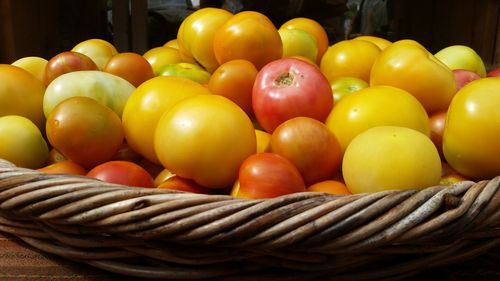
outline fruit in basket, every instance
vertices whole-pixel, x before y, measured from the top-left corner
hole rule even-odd
[[[442,146],[442,140],[445,127],[447,110],[433,113],[429,117],[430,133],[430,137],[432,141],[435,145],[442,159],[444,160],[444,158]]]
[[[292,193],[305,191],[305,185],[300,173],[294,165],[284,157],[274,153],[268,152],[250,155],[241,165],[238,175],[238,184],[235,184],[231,192],[231,195],[238,198],[254,199],[265,198],[271,198]]]
[[[218,95],[197,95],[179,102],[164,114],[157,123],[154,138],[154,149],[158,158],[163,166],[179,176],[193,180],[203,186],[210,188],[224,188],[232,185],[237,178],[239,166],[250,155],[256,152],[256,138],[254,128],[251,120],[241,108],[233,102],[226,98]]]
[[[307,32],[314,37],[317,47],[317,53],[316,58],[312,60],[314,62],[319,65],[324,54],[328,48],[329,44],[329,39],[326,31],[323,26],[313,19],[304,17],[296,17],[298,18],[293,18],[287,21],[281,25],[279,29],[299,29],[303,30]]]
[[[270,63],[260,70],[255,80],[252,98],[253,108],[257,121],[267,132],[271,133],[279,125],[285,121],[294,117],[302,116],[314,118],[322,122],[326,119],[333,106],[333,97],[331,88],[329,82],[316,66],[298,59],[290,58],[283,58]]]
[[[346,96],[333,108],[325,123],[338,139],[343,152],[345,151],[351,140],[359,134],[368,129],[373,127],[386,125],[408,127],[421,132],[429,137],[430,133],[428,115],[423,107],[414,96],[403,90],[398,88],[387,86],[372,86]]]
[[[252,63],[246,60],[232,60],[220,65],[211,75],[208,85],[208,89],[215,94],[224,96],[236,103],[251,117],[254,115],[252,105],[252,93],[253,87],[258,71]]]
[[[367,35],[361,35],[363,36],[358,36],[352,39],[355,40],[361,40],[368,41],[376,45],[382,50],[384,50],[384,49],[392,44],[392,42],[386,39],[380,37]]]
[[[122,144],[124,139],[124,133],[120,118],[114,111],[91,98],[85,97],[72,97],[61,102],[53,109],[47,118],[46,127],[46,132],[49,143],[69,159],[79,164],[88,169],[111,159],[116,153]]]
[[[283,46],[283,52],[282,57],[286,57],[301,56],[313,62],[317,61],[316,60],[318,51],[318,47],[315,38],[310,34],[306,31],[296,28],[281,28],[278,30]]]
[[[320,65],[320,69],[330,82],[331,81],[336,78],[345,76],[354,77],[364,80],[365,82],[369,82],[370,76],[370,72],[374,63],[381,51],[376,45],[370,42],[362,40],[345,40],[336,43],[329,47],[323,56]]]
[[[62,160],[64,161],[60,161],[50,164],[38,169],[37,170],[41,172],[55,174],[63,174],[82,175],[86,175],[88,171],[83,167],[75,162],[71,160]]]
[[[271,138],[271,134],[268,133],[262,130],[256,129],[255,130],[257,147],[256,152],[265,152],[269,150],[270,142]]]
[[[24,57],[17,60],[12,63],[12,65],[22,68],[26,70],[32,74],[39,80],[43,82],[43,78],[45,70],[46,65],[48,61],[44,58],[35,56],[27,56],[29,57]]]
[[[154,150],[154,132],[159,119],[167,111],[180,101],[193,96],[201,94],[210,94],[209,90],[198,83],[188,79],[180,77],[168,76],[159,76],[145,82],[140,86],[131,94],[126,103],[123,112],[122,121],[125,132],[125,136],[128,144],[133,150],[139,153],[149,160],[155,163],[160,163]]]
[[[184,56],[191,57],[208,71],[212,72],[218,67],[221,62],[216,59],[216,57],[213,43],[215,39],[216,34],[221,26],[231,18],[232,18],[233,14],[226,10],[218,8],[203,8],[192,13],[183,20],[177,32],[177,40],[181,56],[184,54]]]
[[[456,84],[454,76],[451,70],[444,64],[430,53],[420,44],[413,40],[401,40],[393,43],[382,52],[372,68],[370,75],[370,86],[385,85],[397,87],[405,90],[416,97],[421,102],[428,113],[443,110],[447,108],[456,91]]]
[[[481,78],[477,73],[468,70],[460,69],[457,69],[453,70],[453,74],[454,74],[457,86],[457,91],[459,90],[468,83]]]
[[[153,69],[154,75],[158,76],[161,68],[169,64],[174,64],[184,62],[178,49],[162,46],[164,47],[157,47],[150,49],[143,54],[143,56],[149,63]]]
[[[353,193],[364,193],[395,189],[422,189],[439,184],[441,176],[441,161],[437,150],[429,137],[416,130],[404,127],[390,126],[379,126],[367,130],[354,138],[345,151],[342,167],[343,175],[348,189]]]
[[[30,119],[17,115],[9,115],[0,117],[0,158],[11,162],[17,166],[27,168],[34,169],[42,167],[46,161],[48,156],[48,146],[42,134],[37,126]]]
[[[342,98],[347,95],[351,93],[356,92],[369,86],[369,84],[363,80],[355,77],[349,77],[345,76],[343,77],[339,77],[334,79],[330,81],[330,84],[332,89],[334,100],[334,106]]]
[[[276,153],[290,160],[297,168],[301,174],[304,181],[307,186],[325,180],[330,179],[333,175],[340,167],[342,159],[342,153],[340,145],[337,139],[324,123],[308,117],[296,117],[286,121],[278,126],[271,135],[270,146],[269,151]]]
[[[266,64],[282,57],[283,47],[280,35],[273,23],[268,17],[261,13],[254,11],[244,11],[236,14],[228,20],[217,30],[213,39],[213,50],[218,63],[222,64],[231,60],[238,59],[244,59],[253,63],[257,69],[261,69]]]
[[[208,83],[210,78],[210,73],[205,70],[200,66],[192,63],[181,62],[181,63],[172,64],[168,64],[159,69],[158,75],[163,76],[172,76],[183,77],[194,81],[200,84],[204,85]]]
[[[5,64],[0,64],[0,116],[13,115],[18,115],[23,116],[29,119],[43,132],[45,125],[45,117],[43,111],[43,101],[45,89],[43,82],[39,80],[29,72],[16,66]]]
[[[54,107],[59,103],[70,97],[79,96],[90,97],[112,109],[118,116],[122,116],[123,109],[128,98],[136,88],[126,80],[115,75],[101,71],[77,71],[64,74],[56,78],[47,88],[43,97],[43,109],[45,116],[48,116]]]
[[[86,176],[98,179],[106,182],[138,187],[144,187],[149,188],[153,187],[153,179],[151,175],[143,168],[137,164],[129,161],[113,160],[115,161],[108,161],[98,165],[91,169],[86,175]]]
[[[487,74],[487,77],[500,77],[500,68],[498,68],[490,70]]]
[[[454,45],[443,48],[439,51],[434,56],[441,61],[451,69],[451,70],[460,69],[468,70],[476,73],[481,77],[486,77],[486,71],[484,63],[481,57],[477,54],[475,50],[467,46],[463,45]]]
[[[116,49],[112,44],[105,40],[101,39],[94,38],[92,39],[84,40],[73,47],[71,50],[72,51],[84,54],[85,55],[92,59],[101,71],[107,63],[106,62],[119,52]]]
[[[43,81],[46,86],[50,84],[53,80],[63,74],[75,71],[88,70],[98,70],[98,68],[94,61],[87,56],[83,54],[76,52],[66,51],[60,53],[49,59],[46,65],[43,78]]]
[[[157,188],[162,189],[166,189],[175,190],[194,193],[203,194],[210,194],[211,190],[202,186],[198,184],[194,181],[190,179],[183,178],[176,175],[174,175],[161,182],[157,187]]]
[[[131,83],[134,87],[138,87],[139,85],[155,76],[153,69],[149,62],[142,56],[138,54],[131,52],[123,52],[125,53],[120,53],[112,57],[104,67],[103,70],[105,72],[111,73],[124,79]]]
[[[500,174],[500,148],[498,145],[498,137],[500,134],[500,112],[498,109],[500,106],[500,78],[496,77],[478,79],[471,82],[458,91],[449,107],[447,115],[446,124],[443,136],[443,150],[445,158],[450,166],[464,176],[477,180],[482,179],[489,179]]]
[[[337,195],[351,195],[352,193],[343,182],[336,180],[327,180],[319,182],[318,182],[307,187],[305,191],[314,192],[323,192],[332,194]]]

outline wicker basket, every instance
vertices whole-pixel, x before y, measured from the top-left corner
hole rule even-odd
[[[12,234],[40,250],[110,271],[131,276],[172,280],[210,279],[231,280],[397,280],[429,268],[462,262],[498,248],[500,241],[500,177],[476,183],[468,181],[450,187],[437,186],[418,191],[393,191],[347,196],[336,196],[319,193],[299,193],[268,200],[242,200],[223,195],[203,195],[152,189],[147,189],[108,184],[85,177],[45,174],[32,170],[19,168],[0,159],[0,231]]]

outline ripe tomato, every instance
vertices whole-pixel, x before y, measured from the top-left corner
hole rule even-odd
[[[124,139],[124,134],[122,125],[119,116],[109,108],[103,105],[91,98],[85,97],[72,97],[61,102],[53,109],[47,119],[46,130],[49,143],[69,159],[81,165],[86,168],[91,168],[98,164],[110,160],[120,147]]]
[[[123,78],[128,81],[133,85],[137,87],[145,81],[154,77],[154,74],[152,66],[149,63],[144,57],[135,53],[129,52],[120,53],[110,58],[106,65],[103,67],[103,71],[110,73]]]
[[[236,59],[244,59],[253,63],[257,69],[260,69],[266,64],[274,60],[281,58],[283,49],[281,38],[276,28],[269,18],[259,12],[253,11],[244,11],[236,14],[228,20],[217,30],[213,39],[213,48],[217,61],[220,64]]]
[[[335,180],[326,180],[324,181],[318,182],[314,184],[307,187],[306,191],[313,192],[323,192],[332,194],[337,195],[348,195],[352,194],[345,184],[343,182]]]
[[[311,63],[316,65],[316,61],[318,50],[317,44],[315,38],[310,34],[308,32],[301,29],[293,28],[280,28],[278,31],[280,35],[282,41],[283,47],[283,57],[303,57]]]
[[[300,17],[294,18],[289,20],[281,25],[280,29],[284,28],[293,29],[299,29],[303,30],[307,32],[314,37],[317,45],[317,55],[315,61],[318,65],[321,61],[321,59],[328,48],[329,44],[329,41],[327,33],[323,26],[316,21],[309,18]]]
[[[0,158],[7,160],[20,167],[29,168],[33,169],[42,167],[46,161],[48,156],[48,147],[46,142],[37,126],[30,120],[24,117],[15,115],[9,115],[0,117]]]
[[[166,189],[177,190],[187,192],[202,194],[207,194],[211,193],[211,190],[198,184],[194,181],[190,179],[183,178],[176,175],[173,175],[165,180],[157,186],[157,188],[162,189]]]
[[[447,111],[441,111],[434,113],[429,116],[430,132],[430,137],[433,142],[435,145],[442,159],[444,160],[444,158],[442,146],[442,140],[445,127],[445,123],[446,119]]]
[[[341,164],[342,157],[342,153],[340,145],[337,139],[324,123],[308,117],[296,117],[286,121],[277,127],[271,135],[270,146],[270,151],[285,157],[289,160],[297,167],[303,178],[306,185],[310,185],[317,182],[330,179],[339,168]]]
[[[274,153],[267,152],[254,154],[248,157],[241,165],[238,176],[238,180],[239,184],[235,184],[231,193],[232,196],[240,198],[256,199],[263,198],[271,198],[292,193],[305,191],[305,184],[297,168],[288,160],[284,157]]]
[[[122,120],[126,138],[128,145],[134,150],[152,162],[160,163],[155,153],[153,143],[154,137],[154,133],[157,123],[161,116],[178,102],[184,99],[200,94],[210,94],[210,91],[198,83],[185,78],[170,76],[159,76],[145,82],[134,91],[128,99],[125,105]]]
[[[223,96],[231,100],[241,107],[251,118],[253,116],[252,101],[252,89],[258,72],[255,66],[250,62],[246,60],[231,60],[221,65],[215,70],[211,76],[208,84],[208,88],[212,93]]]
[[[383,38],[375,36],[363,35],[364,36],[359,36],[352,39],[355,40],[361,40],[368,41],[376,45],[382,50],[384,50],[384,49],[392,44],[392,42]]]
[[[42,81],[38,80],[34,75],[23,69],[12,65],[4,64],[0,64],[0,116],[11,115],[18,115],[23,116],[29,119],[43,132],[45,125],[45,116],[43,112],[43,100],[45,91],[45,87]]]
[[[37,170],[45,173],[58,174],[60,174],[87,175],[87,170],[80,165],[70,160],[64,160],[42,167]]]
[[[164,46],[162,47],[156,47],[149,50],[144,53],[143,56],[149,63],[152,66],[155,76],[158,76],[162,68],[167,65],[172,64],[183,62],[183,60],[179,51],[180,50],[170,47]]]
[[[66,73],[75,71],[88,70],[97,70],[98,68],[94,61],[86,55],[76,52],[66,51],[58,54],[53,57],[47,62],[44,73],[43,80],[44,84],[47,86],[56,78]]]
[[[495,176],[500,175],[500,147],[498,144],[498,136],[500,136],[500,112],[498,109],[500,106],[500,78],[496,77],[491,77],[473,81],[466,85],[456,94],[451,103],[448,110],[443,137],[443,149],[444,155],[449,165],[454,169],[465,176],[476,180],[485,179],[490,179]]]
[[[138,187],[145,187],[149,188],[154,187],[153,183],[153,179],[151,175],[143,168],[137,164],[132,162],[115,160],[117,161],[109,161],[96,166],[89,171],[86,176],[98,179],[106,182]]]
[[[115,47],[110,43],[105,40],[99,39],[90,39],[82,41],[72,48],[71,52],[72,51],[81,53],[91,58],[95,62],[99,69],[103,69],[109,59],[118,53]]]
[[[348,145],[355,136],[368,129],[376,126],[387,125],[407,127],[417,130],[429,136],[430,134],[428,115],[423,107],[414,96],[403,90],[394,87],[384,86],[375,86],[366,88],[343,97],[341,101],[333,107],[325,123],[339,140],[339,141],[344,152]]]
[[[163,166],[179,176],[192,179],[201,185],[210,188],[224,188],[233,184],[237,177],[239,167],[244,159],[256,151],[256,135],[251,120],[237,105],[228,99],[217,95],[198,95],[179,102],[163,115],[157,123],[154,139],[154,146],[156,154]]]
[[[370,42],[362,40],[345,40],[336,43],[327,49],[321,60],[320,68],[324,75],[331,81],[336,78],[345,76],[354,77],[364,80],[365,82],[369,82],[371,68],[381,51],[376,45]]]
[[[39,80],[43,82],[43,78],[45,70],[46,65],[48,61],[45,59],[40,57],[34,56],[30,56],[28,57],[24,57],[17,60],[12,63],[12,65],[22,68],[26,70],[32,74]]]
[[[194,58],[199,63],[210,72],[213,72],[218,66],[220,64],[215,57],[213,46],[214,37],[218,29],[228,20],[232,17],[232,13],[224,9],[216,8],[205,8],[195,11],[183,20],[178,30],[177,36],[177,40],[181,54],[185,54],[185,56]]]
[[[378,126],[367,130],[355,137],[346,149],[343,160],[342,169],[345,182],[349,190],[353,193],[364,193],[395,189],[421,189],[439,184],[441,176],[441,162],[438,152],[429,137],[416,130],[404,127],[390,126]]]

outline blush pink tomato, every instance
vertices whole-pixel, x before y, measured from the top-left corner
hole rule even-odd
[[[43,78],[44,85],[49,85],[54,79],[63,74],[75,71],[86,70],[97,70],[98,68],[94,61],[86,55],[76,52],[69,51],[65,51],[56,55],[49,60],[46,65]]]
[[[339,168],[341,164],[342,152],[339,142],[335,136],[324,123],[308,117],[297,117],[286,121],[276,128],[271,136],[270,145],[270,151],[283,156],[292,162],[298,168],[307,186],[317,182],[327,180],[331,178]]]
[[[313,118],[322,122],[326,119],[333,106],[333,97],[331,88],[329,82],[317,67],[302,60],[291,58],[284,58],[272,62],[268,64],[259,71],[255,80],[252,96],[252,102],[255,115],[258,122],[266,131],[271,133],[278,126],[285,121],[294,117],[303,116]]]

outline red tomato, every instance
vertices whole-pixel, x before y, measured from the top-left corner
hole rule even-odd
[[[70,72],[84,70],[98,70],[98,68],[94,61],[89,57],[81,53],[70,51],[66,51],[56,55],[49,60],[46,65],[44,74],[43,81],[45,85],[49,85],[54,79],[63,74]]]
[[[255,80],[252,99],[254,112],[258,122],[266,131],[271,133],[279,125],[290,118],[301,116],[310,117],[320,121],[324,122],[333,107],[333,96],[331,87],[329,82],[319,69],[311,64],[298,59],[290,58],[285,58],[274,61],[270,63],[260,70]]]
[[[145,81],[154,77],[155,75],[152,67],[146,58],[138,54],[130,52],[126,52],[124,53],[120,53],[112,57],[111,58],[104,67],[102,71],[110,73],[125,79],[126,80],[136,87],[137,87]]]
[[[87,174],[88,177],[92,177],[106,182],[139,187],[154,187],[153,182],[153,177],[143,168],[137,164],[132,162],[116,160],[117,161],[109,161],[101,164],[97,166],[90,170]]]
[[[252,62],[259,70],[266,64],[282,57],[283,47],[281,38],[276,28],[270,19],[261,13],[254,11],[244,11],[236,14],[230,18],[217,30],[213,39],[213,49],[217,61],[221,64],[236,59],[244,59]]]
[[[244,161],[240,167],[238,180],[240,184],[235,186],[231,193],[234,196],[240,198],[271,198],[296,192],[301,192],[305,191],[305,185],[301,175],[297,168],[287,159],[277,154],[268,152],[252,154]]]
[[[219,66],[213,73],[210,78],[208,85],[208,89],[213,93],[227,97],[241,107],[249,116],[253,116],[252,101],[252,90],[258,71],[252,63],[246,60],[231,60]]]
[[[156,187],[162,189],[167,189],[176,190],[194,193],[205,194],[210,194],[211,190],[202,186],[198,184],[194,181],[190,179],[183,178],[176,175],[175,175],[168,178]]]
[[[297,117],[286,121],[276,128],[271,137],[270,144],[270,151],[282,155],[293,163],[298,169],[307,185],[330,179],[339,168],[341,164],[342,156],[342,151],[339,142],[335,136],[324,123],[308,117]]]

